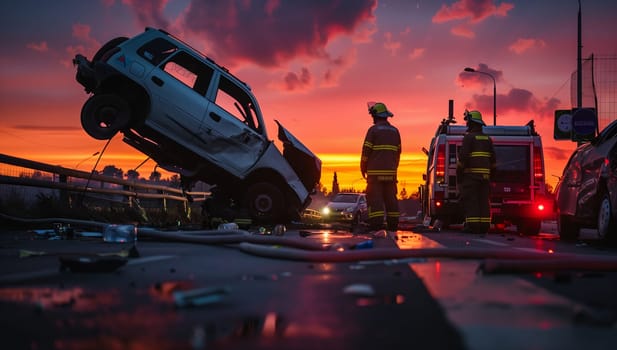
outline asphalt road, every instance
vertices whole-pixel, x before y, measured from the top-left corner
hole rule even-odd
[[[139,231],[137,244],[104,242],[96,230],[74,227],[74,239],[57,239],[51,227],[36,231],[26,228],[0,229],[0,332],[6,349],[376,349],[605,349],[617,343],[617,249],[585,237],[580,242],[561,242],[547,224],[539,236],[525,237],[511,231],[495,232],[480,236],[449,230],[434,232],[416,227],[381,236],[354,235],[343,229],[289,227],[283,236],[263,235],[254,230],[243,232],[166,232],[164,237]]]

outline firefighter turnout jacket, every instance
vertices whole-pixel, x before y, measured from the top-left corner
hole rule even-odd
[[[463,173],[471,178],[479,180],[490,180],[491,176],[494,175],[496,163],[492,141],[489,136],[484,134],[480,127],[472,130],[465,134],[462,142],[462,146],[459,152],[457,166],[457,180],[461,182]]]
[[[398,129],[393,126],[384,118],[372,126],[368,130],[363,144],[360,167],[363,175],[378,181],[395,181],[401,153],[401,139]]]

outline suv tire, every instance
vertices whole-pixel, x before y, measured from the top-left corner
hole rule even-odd
[[[611,237],[617,230],[617,224],[612,216],[612,208],[610,200],[608,194],[604,194],[600,202],[598,210],[597,224],[598,236],[600,239],[607,240],[615,237]]]
[[[264,182],[259,182],[249,186],[246,196],[246,203],[250,216],[258,221],[267,222],[273,222],[283,219],[284,198],[282,192],[277,187],[270,183]]]
[[[116,37],[105,44],[96,52],[91,61],[94,64],[99,61],[104,57],[106,53],[113,49],[122,43],[128,40],[128,38],[126,37]]]
[[[131,113],[129,104],[126,100],[115,94],[101,94],[90,97],[84,105],[81,112],[81,123],[84,130],[92,137],[99,140],[106,140],[110,139],[119,131],[125,128],[129,123],[131,119]]]

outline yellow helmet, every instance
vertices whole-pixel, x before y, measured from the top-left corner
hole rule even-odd
[[[384,103],[378,102],[371,105],[369,103],[369,107],[368,110],[370,115],[374,117],[385,118],[389,117],[393,117],[393,114],[389,111]]]
[[[464,116],[464,120],[466,121],[470,121],[481,124],[481,125],[486,126],[486,125],[482,119],[482,116],[480,112],[476,110],[469,111],[465,110]]]

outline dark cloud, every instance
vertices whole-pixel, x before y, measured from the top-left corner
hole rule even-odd
[[[186,12],[183,25],[188,32],[205,38],[209,44],[208,51],[210,55],[225,62],[235,62],[248,61],[267,67],[273,67],[299,56],[317,58],[327,58],[324,48],[329,41],[336,36],[353,33],[363,21],[374,19],[373,12],[377,5],[377,0],[340,1],[322,0],[269,1],[265,0],[241,1],[243,0],[211,2],[192,0]]]
[[[556,109],[561,105],[561,101],[555,98],[553,98],[543,101],[534,96],[532,92],[528,90],[519,88],[512,88],[506,93],[497,93],[497,114],[505,114],[511,112],[519,112],[538,117],[541,119],[546,118],[552,118]],[[481,86],[486,88],[486,94],[477,94],[473,96],[472,101],[466,104],[466,107],[486,111],[492,111],[494,103],[493,89],[493,80],[486,74],[490,74],[494,78],[496,83],[504,80],[504,75],[502,71],[491,68],[485,64],[481,63],[475,68],[476,72],[464,72],[459,73],[457,80],[460,85],[468,87],[472,87]]]
[[[285,89],[289,91],[300,90],[304,89],[306,87],[310,86],[312,80],[312,76],[307,68],[302,68],[300,75],[292,72],[287,73],[285,77],[284,76]]]
[[[458,80],[460,84],[465,86],[474,85],[474,86],[481,85],[486,85],[490,84],[492,87],[492,79],[487,74],[491,75],[495,79],[496,83],[503,80],[503,72],[501,71],[490,68],[487,64],[481,63],[475,68],[476,72],[467,72],[463,71],[459,73]]]
[[[543,101],[534,96],[532,92],[528,90],[517,88],[513,88],[506,94],[497,94],[497,115],[513,112],[517,112],[528,115],[532,118],[537,117],[541,120],[548,118],[553,118],[554,112],[561,104],[560,100],[553,98]],[[493,111],[493,94],[487,94],[485,95],[474,95],[471,102],[466,105],[470,108],[486,111]]]
[[[137,20],[141,27],[169,28],[169,22],[165,18],[163,12],[168,1],[169,0],[150,0],[146,1],[134,0],[121,0],[124,4],[130,7],[137,17]]]

